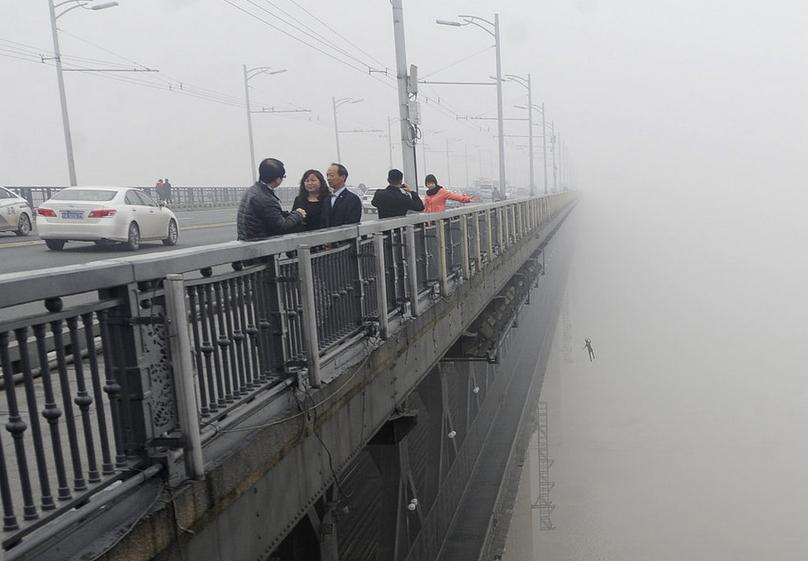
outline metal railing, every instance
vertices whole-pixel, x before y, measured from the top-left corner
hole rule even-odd
[[[233,187],[209,187],[205,186],[183,187],[171,187],[171,199],[168,204],[173,208],[187,208],[187,209],[212,207],[233,207],[237,206],[246,188],[245,186]],[[51,198],[55,194],[65,187],[58,186],[14,186],[8,188],[27,200],[30,206],[34,208]],[[139,187],[133,186],[133,188],[143,190],[156,200],[161,200],[155,187]]]
[[[142,468],[164,462],[173,471],[176,465],[164,459],[184,448],[185,471],[171,480],[203,476],[201,443],[223,423],[234,422],[244,410],[301,383],[315,389],[340,374],[333,359],[359,337],[387,337],[407,318],[421,314],[439,297],[449,297],[455,287],[491,267],[522,238],[534,234],[572,200],[565,194],[471,206],[431,215],[422,214],[253,242],[231,242],[173,252],[170,257],[146,255],[70,268],[0,275],[0,363],[4,385],[0,407],[5,416],[5,433],[0,440],[0,495],[3,507],[3,547],[11,552],[21,540],[44,539],[34,531],[72,509],[93,508],[90,496],[116,480],[141,477]]]

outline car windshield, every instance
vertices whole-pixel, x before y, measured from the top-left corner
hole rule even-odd
[[[99,202],[104,201],[109,201],[113,199],[118,191],[93,189],[71,189],[69,190],[63,190],[55,194],[50,200],[90,201],[95,201]]]

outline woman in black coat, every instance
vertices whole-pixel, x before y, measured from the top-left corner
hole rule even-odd
[[[298,196],[296,197],[292,206],[293,209],[301,208],[306,211],[306,217],[304,221],[303,227],[300,231],[310,231],[319,229],[325,227],[325,213],[328,209],[324,206],[330,204],[330,192],[325,179],[321,172],[313,169],[309,169],[303,175],[300,182],[300,188]]]

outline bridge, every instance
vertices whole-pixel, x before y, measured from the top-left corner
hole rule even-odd
[[[502,550],[516,490],[512,483],[536,420],[534,413],[566,279],[575,199],[572,193],[559,193],[251,242],[231,242],[54,269],[0,275],[0,364],[3,374],[0,473],[4,558],[16,560],[98,559],[415,560],[494,559]]]

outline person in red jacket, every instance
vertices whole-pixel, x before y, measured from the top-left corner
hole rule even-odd
[[[449,191],[438,184],[434,175],[430,174],[425,177],[425,185],[427,188],[426,195],[424,200],[425,212],[429,213],[436,212],[440,212],[446,210],[446,201],[451,200],[466,203],[472,202],[473,197]]]

